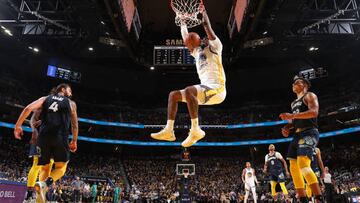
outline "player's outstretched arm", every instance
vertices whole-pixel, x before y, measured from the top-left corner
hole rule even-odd
[[[71,111],[71,125],[72,137],[72,141],[70,143],[69,148],[70,146],[70,151],[75,152],[77,150],[77,146],[78,130],[78,123],[77,108],[76,103],[74,101],[70,101]]]
[[[214,40],[216,39],[216,35],[211,26],[210,20],[209,19],[205,8],[204,5],[201,5],[200,12],[202,13],[203,21],[203,26],[209,40]]]
[[[15,127],[14,131],[14,135],[16,139],[21,139],[21,137],[23,134],[22,125],[25,120],[30,114],[33,111],[41,108],[46,98],[47,97],[42,97],[37,100],[31,103],[24,108],[17,121]]]

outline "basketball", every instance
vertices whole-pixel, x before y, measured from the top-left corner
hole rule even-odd
[[[184,43],[188,48],[189,46],[194,48],[200,46],[201,42],[201,38],[200,37],[197,33],[193,32],[189,32],[187,37],[184,42]]]

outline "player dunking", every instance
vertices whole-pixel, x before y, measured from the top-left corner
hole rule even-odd
[[[168,102],[168,117],[166,127],[158,133],[152,133],[151,137],[158,140],[174,141],[176,139],[173,128],[178,106],[178,102],[186,102],[191,119],[191,128],[189,132],[189,136],[182,143],[182,147],[190,147],[205,136],[205,132],[199,127],[198,116],[198,105],[212,105],[222,103],[226,96],[225,79],[225,75],[222,63],[222,44],[218,37],[215,34],[212,28],[204,6],[202,4],[200,11],[202,14],[204,31],[205,29],[208,38],[201,40],[197,33],[188,33],[187,27],[185,23],[182,23],[181,28],[182,37],[191,54],[195,59],[197,71],[201,84],[197,85],[189,86],[182,90],[178,90],[170,92]],[[196,43],[191,43],[194,39]]]
[[[304,178],[314,194],[317,202],[321,202],[322,196],[317,177],[311,167],[311,159],[316,146],[317,146],[319,139],[319,135],[317,122],[317,118],[319,110],[319,105],[317,97],[314,93],[308,91],[311,85],[307,79],[295,76],[292,88],[293,92],[297,95],[297,99],[291,103],[292,113],[281,113],[279,117],[283,120],[289,120],[291,122],[282,128],[282,132],[283,136],[288,137],[291,128],[295,128],[295,135],[289,146],[287,157],[290,161],[290,170],[296,191],[301,202],[308,202],[305,190]]]
[[[56,89],[56,95],[51,95],[42,97],[28,105],[23,111],[19,117],[14,130],[14,134],[17,139],[20,139],[23,134],[22,125],[24,121],[29,115],[33,111],[41,109],[42,110],[41,117],[42,122],[40,128],[38,140],[38,146],[41,151],[41,155],[39,159],[38,165],[42,166],[42,170],[46,171],[49,170],[50,159],[53,158],[55,163],[55,169],[51,171],[50,176],[48,177],[40,175],[39,179],[40,181],[36,183],[35,188],[37,195],[37,202],[45,202],[46,200],[45,194],[48,187],[54,182],[61,178],[65,173],[70,154],[69,151],[75,152],[77,148],[78,125],[78,121],[75,102],[74,102],[69,99],[72,95],[72,91],[70,86],[66,84],[60,84]],[[72,140],[68,145],[68,135],[70,131],[70,126],[71,124]]]
[[[268,173],[270,178],[271,192],[272,195],[275,201],[277,200],[276,186],[278,182],[279,183],[283,193],[286,198],[288,197],[288,192],[285,185],[285,173],[288,178],[290,175],[288,169],[287,164],[283,157],[279,152],[275,151],[275,147],[272,143],[270,146],[269,144],[269,153],[265,156],[264,173]]]
[[[255,203],[257,203],[256,186],[257,184],[258,186],[258,182],[255,173],[255,171],[251,166],[250,162],[246,162],[246,167],[247,168],[243,169],[242,176],[242,180],[245,186],[245,192],[244,203],[247,203],[247,201],[251,190],[253,196],[254,202]],[[255,184],[256,182],[256,185]]]

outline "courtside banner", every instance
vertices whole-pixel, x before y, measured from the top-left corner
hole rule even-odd
[[[25,183],[23,183],[8,181],[0,180],[0,202],[3,203],[21,203],[24,201],[25,195],[27,188]]]

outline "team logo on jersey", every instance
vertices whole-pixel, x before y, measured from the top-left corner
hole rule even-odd
[[[305,143],[304,139],[300,139],[298,142],[299,145],[303,145]]]
[[[310,145],[311,146],[315,145],[315,141],[313,137],[309,136],[305,136],[307,137],[304,137],[305,143],[306,145]]]
[[[294,103],[290,106],[293,108],[298,107],[302,105],[302,101],[299,101]]]

